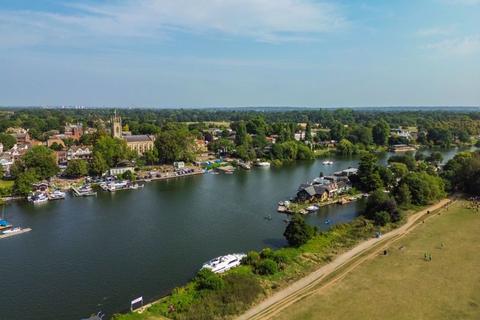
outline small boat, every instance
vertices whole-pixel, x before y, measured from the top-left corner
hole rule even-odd
[[[321,163],[324,165],[333,165],[334,162],[330,160],[326,160]]]
[[[309,212],[314,212],[319,210],[319,207],[315,205],[312,205],[308,207],[305,209]]]
[[[264,217],[265,220],[270,220],[268,221],[272,220],[272,216],[270,215]]]
[[[258,162],[255,164],[259,167],[270,167],[271,163],[270,165],[270,162],[263,161],[265,162]]]
[[[331,223],[332,222],[328,219],[327,218],[324,222],[324,224],[328,224],[327,225]]]
[[[66,195],[66,193],[59,190],[55,190],[54,192],[50,193],[49,198],[49,200],[56,200],[65,199]]]
[[[16,228],[9,229],[2,232],[2,234],[6,235],[11,234],[17,233],[22,231],[22,228],[18,227],[14,227]]]
[[[28,197],[28,200],[33,203],[35,204],[39,204],[47,202],[49,200],[47,195],[44,193],[36,193]]]
[[[218,257],[211,260],[203,264],[202,269],[209,269],[215,273],[222,273],[240,265],[242,258],[246,257],[246,255],[242,253],[236,254],[230,254],[223,256]]]

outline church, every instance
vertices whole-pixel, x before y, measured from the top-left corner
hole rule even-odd
[[[121,117],[116,114],[116,111],[111,120],[111,133],[113,138],[123,139],[126,143],[129,149],[136,151],[139,155],[143,155],[147,151],[152,150],[154,147],[155,137],[152,135],[132,135],[128,132],[124,132],[122,129],[122,122]]]

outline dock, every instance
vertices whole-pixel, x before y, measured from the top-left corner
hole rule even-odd
[[[95,196],[97,195],[97,192],[92,191],[90,192],[81,192],[78,188],[74,187],[70,188],[72,189],[74,196],[78,197]]]
[[[21,234],[29,232],[33,229],[30,228],[26,228],[14,233],[6,234],[0,234],[0,239],[2,239],[15,236]]]

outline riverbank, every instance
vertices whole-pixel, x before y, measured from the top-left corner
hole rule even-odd
[[[278,264],[278,271],[270,275],[259,275],[251,266],[243,265],[226,273],[221,278],[228,279],[232,277],[241,277],[256,284],[261,286],[262,290],[255,293],[246,291],[240,292],[240,296],[232,300],[232,306],[212,306],[213,297],[217,297],[233,288],[223,289],[216,291],[207,291],[199,289],[195,281],[174,290],[171,295],[153,303],[140,314],[136,313],[115,316],[114,319],[148,319],[155,316],[164,316],[176,319],[192,317],[201,313],[205,316],[209,316],[213,319],[233,316],[246,310],[249,306],[248,302],[258,302],[266,298],[267,304],[271,301],[269,297],[277,297],[273,293],[292,284],[296,280],[306,276],[311,277],[317,274],[318,267],[332,261],[335,257],[344,259],[350,255],[355,256],[358,252],[390,237],[410,226],[429,210],[445,205],[446,199],[433,206],[410,216],[403,226],[399,227],[399,224],[392,224],[382,228],[377,228],[370,222],[362,218],[357,219],[351,223],[337,226],[326,232],[321,233],[305,245],[298,248],[284,248],[274,251],[263,251],[259,253],[260,260],[275,260]],[[371,239],[377,231],[386,232],[393,229],[398,230],[380,239]],[[352,252],[340,254],[350,249],[363,240],[368,240],[354,248]],[[205,309],[200,306],[210,303],[210,309]],[[248,301],[244,295],[248,296]],[[265,302],[259,305],[263,306]]]
[[[414,228],[416,224],[427,216],[434,214],[438,210],[442,209],[450,205],[453,201],[449,199],[443,199],[437,203],[426,208],[408,217],[406,223],[378,238],[372,238],[337,256],[333,261],[318,269],[314,272],[290,285],[286,288],[276,293],[237,318],[237,320],[253,320],[268,319],[277,314],[286,307],[308,295],[308,291],[318,286],[322,281],[341,268],[349,264],[354,263],[355,259],[360,259],[365,257],[369,252],[369,250],[378,250],[379,246],[386,247],[393,241],[394,241],[410,232]]]

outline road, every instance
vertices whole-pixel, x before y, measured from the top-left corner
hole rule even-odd
[[[319,286],[323,288],[331,285],[343,277],[357,266],[372,256],[372,254],[377,254],[379,246],[383,247],[388,245],[405,235],[413,229],[416,222],[423,218],[434,211],[443,207],[451,201],[450,199],[444,199],[429,207],[410,216],[405,224],[398,228],[393,230],[379,238],[373,238],[363,242],[350,250],[340,255],[331,262],[321,267],[307,276],[297,281],[259,303],[237,318],[237,320],[252,320],[269,319],[282,310],[299,300],[317,291]],[[347,266],[346,270],[342,270],[341,274],[321,283],[328,276],[345,266]]]

